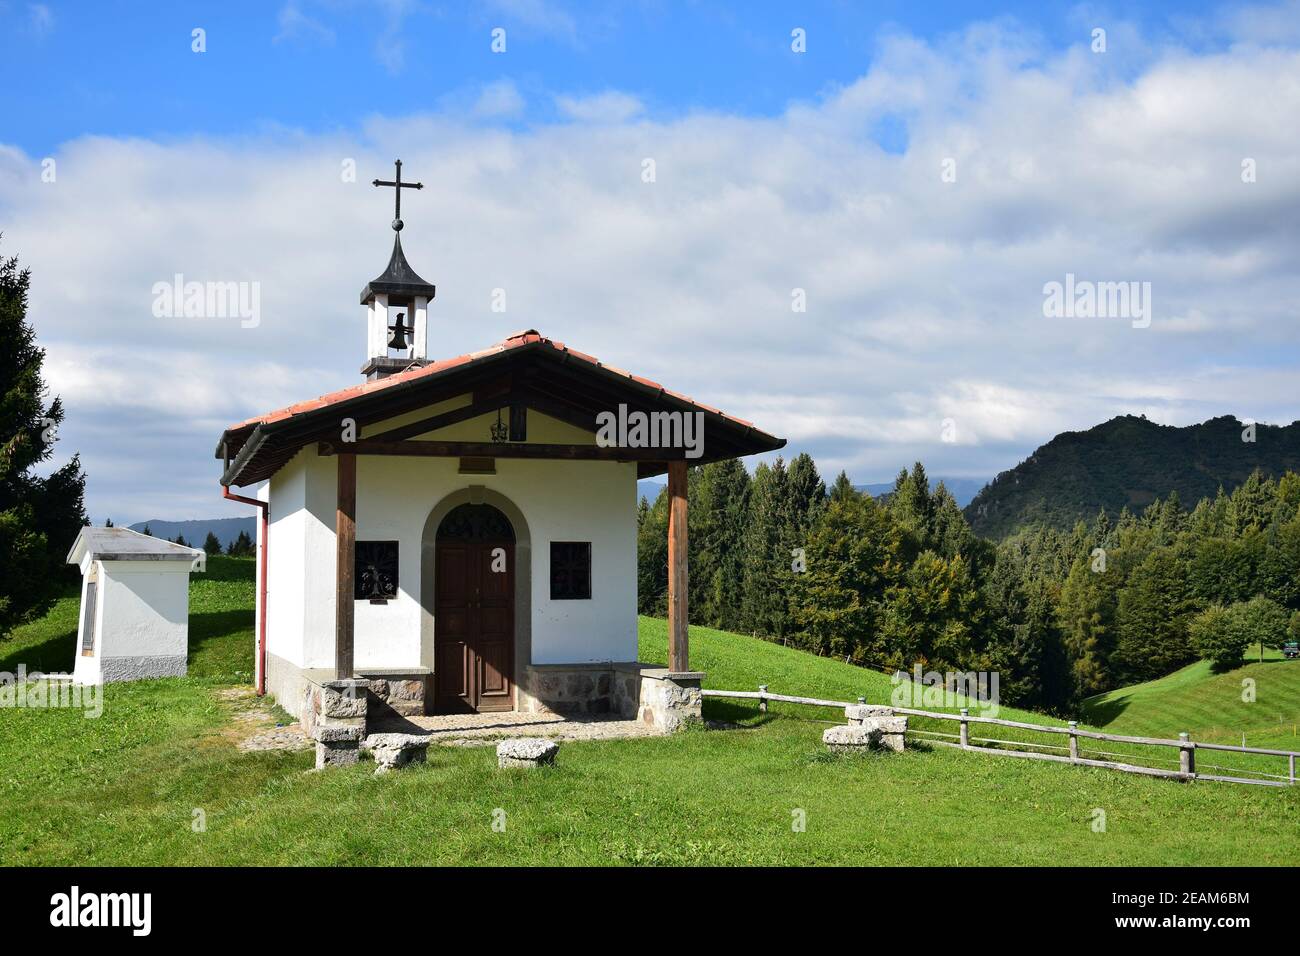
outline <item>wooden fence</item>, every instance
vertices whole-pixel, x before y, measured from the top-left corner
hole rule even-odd
[[[1071,720],[1065,727],[970,715],[966,707],[957,714],[883,705],[895,714],[956,723],[958,732],[954,734],[909,726],[907,733],[934,745],[957,748],[965,751],[1100,767],[1124,772],[1189,781],[1194,779],[1269,786],[1289,786],[1297,783],[1296,762],[1300,752],[1192,741],[1185,732],[1175,739],[1121,735],[1081,729]],[[1197,768],[1197,750],[1287,758],[1288,770],[1286,776],[1245,768],[1222,767],[1202,761],[1202,766],[1212,770],[1229,771],[1233,774],[1204,773]],[[1144,766],[1117,760],[1095,759],[1099,757],[1143,758],[1137,755],[1081,747],[1080,740],[1106,742],[1144,747],[1168,747],[1177,749],[1177,769]],[[704,697],[756,700],[760,711],[766,712],[771,701],[844,709],[852,702],[771,693],[765,684],[756,691],[701,690]],[[970,735],[972,724],[1013,728],[1018,730],[1069,737],[1065,744],[1050,744]],[[1035,748],[1031,750],[1006,749],[1018,747]]]

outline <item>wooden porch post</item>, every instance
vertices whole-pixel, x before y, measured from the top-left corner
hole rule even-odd
[[[688,631],[688,542],[687,519],[687,465],[684,459],[668,462],[668,491],[669,497],[668,540],[669,670],[673,672],[689,672]]]
[[[354,677],[354,573],[356,486],[356,455],[340,453],[337,457],[338,462],[336,526],[336,651],[335,678],[340,679]]]

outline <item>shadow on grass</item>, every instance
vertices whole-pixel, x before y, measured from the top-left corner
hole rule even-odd
[[[12,646],[0,642],[0,672],[16,673],[19,665],[24,665],[28,673],[39,671],[45,673],[71,673],[75,661],[77,630],[75,625],[36,643]],[[202,650],[207,643],[229,640],[231,635],[252,630],[254,615],[250,610],[196,613],[190,616],[189,649],[192,663],[196,651]],[[236,657],[247,650],[240,646]]]
[[[722,698],[705,698],[702,707],[702,715],[705,720],[728,724],[735,724],[747,727],[756,727],[768,723],[773,715],[759,711],[757,704]]]
[[[189,641],[191,653],[200,648],[208,641],[216,639],[228,639],[233,634],[249,631],[254,627],[254,613],[251,609],[192,613],[189,618]]]
[[[1119,718],[1129,706],[1131,694],[1110,700],[1085,704],[1083,718],[1086,723],[1095,727],[1104,727]]]
[[[64,632],[54,635],[39,643],[10,648],[0,642],[0,672],[16,673],[19,665],[24,665],[29,673],[36,671],[47,673],[71,673],[74,663],[77,633],[75,627]]]

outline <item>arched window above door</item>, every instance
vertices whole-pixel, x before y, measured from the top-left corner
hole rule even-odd
[[[438,527],[437,540],[452,539],[471,541],[496,541],[515,542],[514,530],[506,516],[496,508],[487,504],[462,504],[452,509]]]

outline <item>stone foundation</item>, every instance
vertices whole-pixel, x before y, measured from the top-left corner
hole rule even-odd
[[[699,672],[673,673],[662,667],[634,662],[563,665],[531,665],[525,669],[525,681],[519,690],[519,711],[571,715],[594,714],[613,714],[629,719],[637,719],[665,733],[675,732],[690,723],[700,721],[702,698],[700,687],[704,674]]]
[[[100,660],[100,671],[101,683],[107,683],[173,676],[185,676],[187,672],[187,659],[185,655],[170,656],[105,657]]]
[[[426,712],[432,672],[427,668],[415,666],[406,668],[358,670],[358,676],[370,682],[367,697],[369,715],[372,720],[403,716],[423,716]],[[325,669],[302,669],[274,655],[267,655],[267,689],[281,707],[308,726],[319,709],[319,703],[313,704],[313,688],[319,688],[332,681],[332,671]]]
[[[274,654],[268,653],[266,675],[267,693],[274,697],[279,706],[299,720],[305,720],[304,704],[308,700],[309,672],[317,683],[329,679],[329,672],[322,670],[310,672]]]
[[[425,714],[431,673],[427,668],[410,668],[398,670],[365,670],[360,674],[369,681],[368,703],[369,707],[368,717],[373,721],[396,717],[421,716]]]
[[[701,672],[674,673],[663,667],[635,662],[612,662],[557,665],[526,665],[517,690],[517,712],[571,716],[611,716],[638,721],[662,733],[671,733],[702,720]],[[270,689],[284,709],[298,717],[306,733],[318,743],[318,767],[355,762],[358,746],[370,725],[382,725],[385,719],[425,715],[433,676],[428,669],[416,667],[390,670],[369,670],[355,678],[337,681],[327,669],[298,669],[277,657],[269,660]]]
[[[614,667],[622,666],[609,663],[546,665],[529,665],[524,668],[524,680],[518,690],[518,711],[530,713],[583,714],[607,714],[620,712],[615,697]]]

